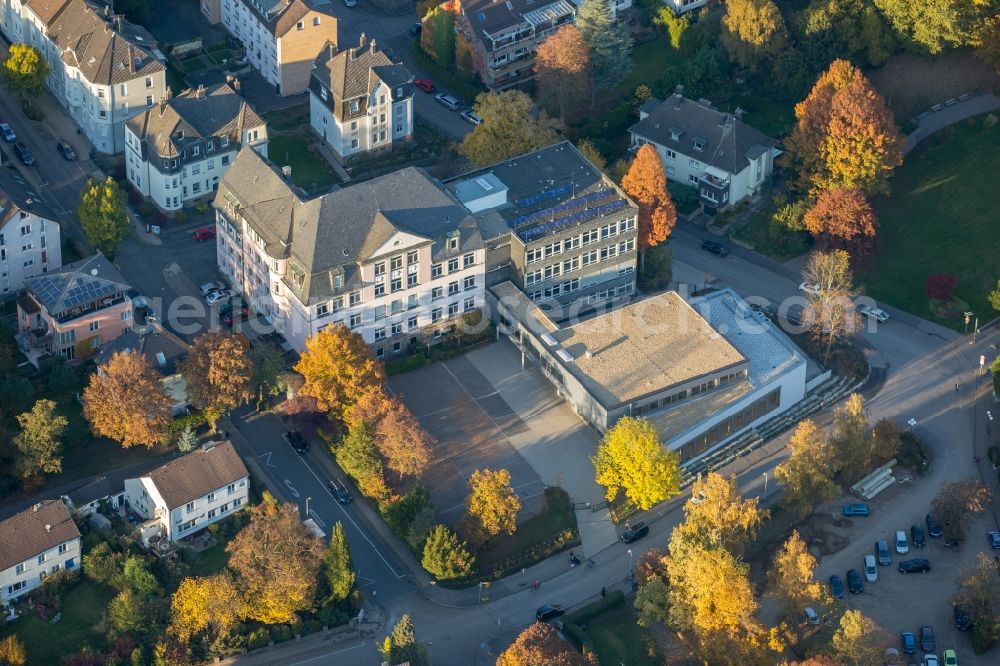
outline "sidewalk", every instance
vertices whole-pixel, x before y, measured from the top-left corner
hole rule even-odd
[[[1000,96],[988,93],[984,93],[961,100],[949,100],[952,104],[937,104],[929,110],[917,116],[915,120],[919,128],[906,137],[906,145],[904,149],[904,154],[909,152],[913,149],[923,140],[934,133],[948,126],[970,117],[1000,109]]]

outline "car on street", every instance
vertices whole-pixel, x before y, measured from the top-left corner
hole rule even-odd
[[[214,227],[201,227],[203,228],[196,229],[193,234],[193,239],[197,241],[203,241],[217,238],[216,237],[216,231]]]
[[[953,614],[956,627],[959,631],[968,631],[971,629],[972,623],[971,617],[959,604],[953,604]]]
[[[807,622],[814,625],[818,625],[821,623],[821,619],[817,612],[811,607],[806,607],[804,610],[805,617]]]
[[[843,515],[849,517],[866,517],[870,515],[870,508],[868,504],[864,503],[855,503],[853,504],[845,505],[842,510]]]
[[[861,594],[864,590],[862,579],[860,573],[854,569],[850,569],[847,573],[848,585],[849,589],[852,594]]]
[[[343,0],[343,4],[348,8],[352,8],[357,6],[358,2],[357,0]]]
[[[930,626],[921,626],[919,632],[921,649],[925,652],[934,652],[936,647],[935,638],[933,630]]]
[[[556,604],[551,605],[544,605],[536,610],[536,620],[539,622],[545,622],[560,617],[565,614],[565,610],[563,606]]]
[[[928,560],[920,558],[916,559],[899,561],[897,569],[901,573],[917,573],[928,572],[931,568]]]
[[[944,666],[958,666],[958,663],[956,651],[952,649],[944,650],[943,657]]]
[[[915,653],[917,649],[916,638],[912,632],[902,632],[900,636],[901,638],[901,646],[903,654],[911,654]]]
[[[922,666],[940,666],[940,663],[936,655],[932,654],[928,654],[923,657]]]
[[[303,454],[307,452],[309,448],[309,443],[297,430],[289,430],[283,436],[295,452],[299,454]]]
[[[831,595],[837,599],[842,599],[844,596],[844,591],[842,579],[839,575],[831,575],[829,579],[829,586]]]
[[[435,84],[431,81],[427,79],[421,78],[415,78],[414,85],[418,88],[429,94],[435,92],[436,88]]]
[[[896,532],[895,539],[895,549],[898,554],[907,554],[909,550],[906,534],[904,531],[900,530]]]
[[[925,519],[928,535],[933,538],[940,538],[943,533],[942,527],[932,513],[927,513]]]
[[[869,554],[864,556],[864,563],[865,577],[868,582],[876,582],[878,578],[877,568],[875,555]]]
[[[798,289],[811,295],[818,295],[822,292],[820,285],[816,284],[810,284],[806,282],[801,282]]]
[[[702,249],[710,252],[720,257],[726,257],[730,252],[726,246],[716,242],[707,240],[702,243]]]
[[[436,94],[435,99],[436,101],[452,111],[456,111],[460,109],[462,105],[461,100],[453,95],[444,92]]]
[[[879,564],[883,566],[890,566],[892,561],[889,548],[885,540],[878,540],[876,543],[876,552]]]
[[[20,160],[27,166],[31,166],[35,164],[35,159],[32,152],[28,146],[22,142],[16,142],[13,147]]]
[[[73,161],[77,160],[77,156],[73,148],[69,144],[59,141],[56,145],[56,149],[66,161]]]
[[[245,304],[241,304],[238,316],[236,310],[230,301],[222,306],[219,313],[220,320],[226,327],[232,327],[237,318],[242,321],[249,320],[249,307]]]
[[[913,524],[910,529],[910,536],[914,546],[914,548],[921,549],[926,546],[926,540],[922,529],[919,525]]]
[[[989,544],[991,549],[1000,549],[1000,531],[994,530],[990,530],[987,534]]]
[[[345,505],[352,502],[352,498],[349,490],[343,481],[335,478],[330,481],[327,485],[330,492],[340,504]]]
[[[882,323],[886,322],[889,318],[889,314],[883,310],[878,308],[873,308],[866,305],[860,308],[860,313],[864,316]]]
[[[4,139],[7,143],[12,143],[16,141],[16,135],[10,125],[6,123],[0,123],[0,134],[2,134]]]
[[[476,113],[470,109],[468,109],[461,112],[460,114],[463,119],[475,126],[482,124],[483,120]]]
[[[628,544],[632,543],[643,537],[647,536],[649,532],[649,528],[648,524],[642,521],[627,526],[621,537],[622,542]]]
[[[225,284],[219,281],[212,281],[202,284],[199,288],[199,292],[203,297],[214,291],[217,291],[225,288]]]
[[[210,306],[230,298],[235,294],[230,289],[222,289],[220,290],[210,292],[206,297],[206,303]]]

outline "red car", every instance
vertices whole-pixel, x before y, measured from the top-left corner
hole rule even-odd
[[[208,240],[216,238],[216,232],[214,228],[210,227],[205,227],[197,229],[192,236],[195,240],[200,241]]]
[[[422,90],[427,93],[433,93],[436,89],[434,83],[429,80],[420,78],[416,78],[414,81],[414,85]]]

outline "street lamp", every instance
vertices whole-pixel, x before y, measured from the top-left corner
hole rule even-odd
[[[633,580],[632,561],[632,549],[628,549],[627,551],[629,558],[629,564],[628,568],[629,574],[629,580]]]
[[[965,334],[967,334],[969,325],[971,318],[975,313],[968,311],[964,313]]]
[[[764,481],[764,485],[762,499],[765,499],[767,494],[768,474],[769,473],[765,472],[763,474]]]
[[[306,500],[306,510],[305,510],[307,518],[308,518],[310,514],[309,509],[309,504],[311,500],[311,497],[307,497]]]

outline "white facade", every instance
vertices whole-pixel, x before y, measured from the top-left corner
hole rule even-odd
[[[663,0],[664,4],[673,9],[676,14],[681,14],[701,8],[707,4],[708,0]]]
[[[0,229],[0,294],[12,293],[24,288],[24,280],[61,267],[60,225],[54,221],[37,215],[30,211],[20,210],[7,221]],[[4,213],[0,206],[0,214]]]
[[[40,586],[44,578],[62,569],[73,571],[79,570],[81,561],[81,541],[78,536],[70,540],[42,552],[26,560],[0,572],[0,601],[5,603],[26,594]]]
[[[159,523],[168,541],[175,541],[221,520],[242,508],[247,503],[249,487],[247,476],[190,501],[179,507],[169,508],[153,482],[148,476],[136,479],[125,479],[125,498],[129,507],[148,520],[153,520]]]
[[[395,143],[409,139],[413,131],[413,116],[412,95],[396,100],[392,90],[384,82],[379,81],[368,96],[367,104],[368,114],[341,122],[329,107],[328,100],[322,98],[330,94],[325,87],[320,89],[319,94],[310,88],[310,123],[315,132],[342,158],[369,151],[390,147]]]
[[[270,83],[276,86],[280,85],[278,39],[241,0],[222,0],[221,9],[222,22],[228,31],[244,45],[247,61]]]
[[[666,146],[636,137],[635,144],[651,143],[659,154],[668,180],[681,183],[698,190],[703,199],[709,199],[720,207],[736,204],[746,198],[756,195],[762,185],[772,175],[774,163],[773,151],[768,150],[751,160],[739,173],[733,174],[704,163],[705,156],[697,154],[685,154],[670,146]],[[709,188],[702,188],[703,180],[718,182],[723,188],[728,183],[728,192],[723,191],[724,199]]]

